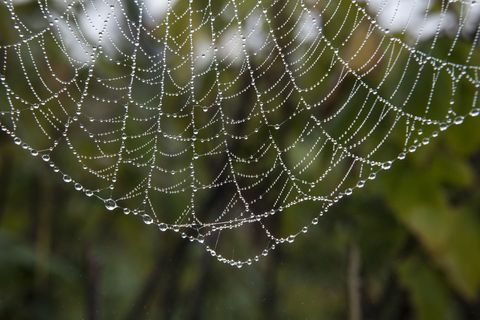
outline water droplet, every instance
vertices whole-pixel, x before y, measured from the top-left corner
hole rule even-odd
[[[350,188],[349,188],[345,190],[345,194],[347,195],[351,195],[353,192],[354,191]]]
[[[454,124],[459,125],[463,123],[464,122],[464,118],[463,116],[459,116],[454,119]]]
[[[46,162],[50,161],[50,155],[46,154],[43,154],[42,156],[42,160]]]
[[[475,117],[480,115],[480,108],[474,108],[476,109],[472,109],[469,114],[470,116]]]
[[[293,236],[289,236],[287,239],[288,243],[293,243],[295,239],[296,238],[292,235]]]
[[[144,223],[148,225],[152,224],[153,223],[153,219],[150,215],[146,214],[143,214],[142,217]]]
[[[386,161],[388,162],[384,162],[382,165],[382,169],[384,170],[387,170],[391,168],[392,164],[392,161]]]
[[[165,223],[162,223],[160,224],[159,225],[160,232],[161,230],[162,232],[167,230],[168,228],[168,227]]]
[[[74,190],[80,191],[84,188],[83,187],[81,184],[77,183],[76,183],[74,187],[76,189]]]
[[[318,222],[318,218],[314,218],[312,221],[312,222],[313,225],[317,225],[319,221]]]
[[[14,138],[14,142],[16,145],[20,145],[22,142],[20,138],[18,137],[16,137]]]
[[[104,202],[105,206],[107,210],[112,211],[117,208],[117,205],[115,200],[111,199],[106,199]]]
[[[84,190],[85,193],[87,197],[89,197],[93,196],[93,191],[86,189],[88,190]]]
[[[67,183],[69,183],[73,180],[72,179],[70,176],[66,175],[63,176],[63,181]]]
[[[447,123],[442,123],[440,126],[440,130],[443,131],[447,130],[449,126],[449,124]]]

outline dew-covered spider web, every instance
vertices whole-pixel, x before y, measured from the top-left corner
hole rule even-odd
[[[3,132],[33,156],[42,159],[50,168],[78,191],[102,201],[109,213],[134,215],[163,231],[173,231],[204,246],[219,261],[240,267],[262,258],[280,244],[294,242],[297,236],[307,232],[334,204],[363,188],[366,183],[451,127],[479,115],[480,57],[480,6],[473,1],[407,0],[137,0],[24,1],[2,0],[0,7],[0,124]],[[278,227],[279,218],[289,221]]]

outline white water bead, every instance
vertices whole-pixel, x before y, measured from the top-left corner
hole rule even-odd
[[[470,116],[475,117],[479,116],[480,114],[480,108],[475,108],[471,110],[469,114]]]
[[[104,203],[107,210],[112,211],[116,209],[118,207],[116,201],[110,198],[111,199],[108,199],[104,200]]]
[[[464,117],[462,116],[458,116],[454,119],[453,123],[456,125],[459,125],[463,123],[464,121]]]
[[[391,167],[393,162],[391,161],[386,161],[388,162],[384,162],[382,165],[382,169],[385,170],[389,170]]]
[[[442,123],[440,126],[440,130],[443,131],[447,130],[449,126],[449,124],[447,123]]]
[[[154,221],[152,217],[151,216],[147,214],[143,214],[142,217],[144,223],[148,225],[152,224]]]

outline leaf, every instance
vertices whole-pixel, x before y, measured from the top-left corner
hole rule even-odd
[[[480,285],[480,251],[471,248],[480,248],[480,235],[478,231],[480,226],[472,212],[450,207],[445,193],[442,189],[437,177],[433,175],[434,170],[422,170],[411,168],[411,174],[394,175],[397,183],[392,183],[392,188],[386,193],[396,216],[416,237],[433,259],[446,273],[451,284],[463,295],[467,298],[473,300],[478,292]]]
[[[411,257],[402,262],[399,266],[397,272],[401,282],[408,292],[415,311],[416,318],[420,320],[441,319],[458,319],[454,304],[452,302],[452,298],[441,277],[429,267],[427,263],[418,257]]]

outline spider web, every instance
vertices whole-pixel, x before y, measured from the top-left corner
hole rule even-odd
[[[379,171],[385,171],[453,125],[460,125],[467,116],[479,116],[479,8],[474,1],[452,1],[258,0],[121,1],[105,0],[56,1],[1,1],[0,14],[8,23],[0,37],[0,129],[34,157],[39,157],[78,191],[101,200],[109,211],[134,215],[164,231],[176,231],[183,237],[203,244],[208,252],[222,262],[239,267],[259,260],[280,244],[294,242],[298,235],[308,232],[331,207],[375,179]],[[279,218],[289,221],[280,227]]]

